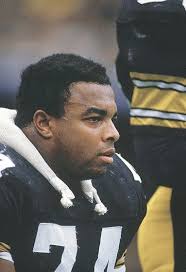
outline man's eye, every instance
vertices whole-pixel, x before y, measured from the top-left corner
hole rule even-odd
[[[95,123],[101,121],[101,117],[97,116],[95,116],[87,118],[87,120],[93,123]]]

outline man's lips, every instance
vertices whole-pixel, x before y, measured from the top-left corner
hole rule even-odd
[[[111,148],[104,151],[105,152],[100,152],[100,154],[98,155],[103,156],[107,156],[112,157],[115,153],[115,148]]]
[[[103,152],[99,153],[99,157],[103,162],[108,163],[108,164],[113,163],[113,158],[111,157],[113,157],[115,153],[115,149],[113,148],[111,148],[106,150]]]

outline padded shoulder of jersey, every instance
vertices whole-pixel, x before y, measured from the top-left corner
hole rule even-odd
[[[115,154],[113,163],[109,165],[105,174],[92,180],[93,185],[97,190],[100,197],[103,202],[109,210],[108,216],[112,215],[121,218],[121,212],[124,219],[125,218],[143,218],[146,211],[146,203],[140,178],[131,165],[121,157]],[[46,205],[57,205],[52,203],[55,198],[57,203],[59,199],[59,195],[40,173],[21,156],[16,152],[7,146],[0,144],[0,163],[1,167],[0,172],[2,176],[10,177],[10,180],[14,180],[14,176],[19,182],[17,188],[24,189],[27,195],[32,194],[39,194],[39,199],[43,194],[42,202]],[[1,164],[3,160],[7,162],[3,166]],[[104,216],[102,220],[106,220]]]
[[[34,171],[34,169],[31,165],[31,164],[15,151],[13,149],[6,145],[0,144],[0,176],[17,176],[18,173],[20,173],[20,177],[26,175],[27,171],[29,172],[31,167]]]
[[[122,211],[127,216],[132,218],[139,217],[143,217],[146,212],[146,205],[145,194],[144,196],[141,180],[139,176],[134,169],[129,163],[119,156],[115,154],[113,164],[109,165],[107,172],[102,176],[98,178],[93,181],[93,185],[95,186],[99,193],[105,205],[109,208],[113,207],[114,203],[117,210],[117,212]]]
[[[12,185],[15,186],[13,187],[17,186],[21,188],[25,188],[26,186],[26,190],[30,187],[34,191],[44,190],[42,189],[46,188],[47,191],[49,189],[55,192],[55,190],[38,171],[25,159],[19,154],[11,148],[9,146],[0,144],[0,177],[4,178],[4,180],[8,180],[13,183],[17,183]],[[13,181],[17,180],[17,182]]]

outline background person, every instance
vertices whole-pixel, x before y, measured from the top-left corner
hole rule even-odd
[[[135,165],[142,177],[146,194],[150,198],[152,194],[156,190],[148,205],[148,211],[139,233],[139,251],[142,267],[144,272],[161,271],[185,271],[186,267],[185,249],[186,239],[186,218],[182,211],[186,201],[186,177],[185,173],[186,139],[186,30],[186,10],[185,1],[170,0],[160,1],[124,0],[120,15],[117,22],[117,33],[119,52],[116,64],[118,76],[124,91],[131,102],[130,119],[131,128],[133,133],[134,148],[136,159]]]

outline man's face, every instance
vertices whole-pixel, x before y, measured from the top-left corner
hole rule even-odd
[[[113,123],[116,118],[117,110],[113,90],[109,85],[100,85],[93,83],[80,82],[80,83],[73,84],[70,91],[71,95],[65,107],[65,113],[61,118],[55,119],[55,124],[53,128],[53,137],[55,149],[55,154],[54,158],[56,159],[58,172],[60,167],[67,176],[80,179],[88,179],[104,173],[106,171],[106,167],[113,161],[112,157],[115,151],[113,143],[119,139],[119,134],[115,127],[114,123]]]

